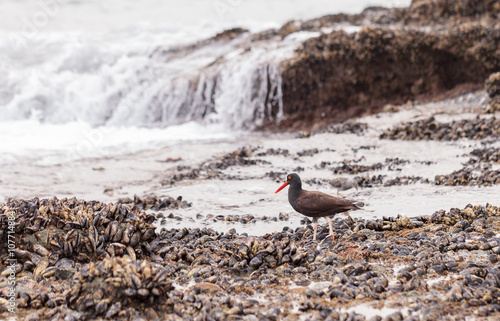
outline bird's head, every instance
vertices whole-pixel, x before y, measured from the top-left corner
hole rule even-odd
[[[301,180],[299,176],[295,173],[292,173],[287,175],[287,181],[282,185],[281,185],[275,193],[275,194],[279,192],[288,185],[293,186],[301,186]]]

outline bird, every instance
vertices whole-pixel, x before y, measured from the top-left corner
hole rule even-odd
[[[313,218],[314,224],[314,235],[313,240],[316,241],[317,231],[317,222],[320,217],[324,217],[328,221],[330,236],[333,241],[333,234],[332,223],[330,217],[340,213],[344,213],[348,214],[348,211],[361,209],[362,203],[351,200],[335,197],[319,191],[309,191],[302,189],[302,183],[299,175],[295,173],[287,174],[287,181],[277,189],[275,193],[276,194],[289,185],[288,198],[290,204],[294,210],[306,216]]]
[[[329,182],[332,186],[338,189],[337,193],[338,195],[340,191],[342,191],[348,190],[354,187],[358,190],[358,184],[356,180],[355,179],[351,179],[344,177],[339,177],[331,180]]]

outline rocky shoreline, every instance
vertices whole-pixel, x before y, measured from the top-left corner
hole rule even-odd
[[[17,313],[27,320],[93,320],[98,319],[141,320],[169,319],[176,320],[225,320],[230,319],[253,320],[301,319],[330,320],[461,320],[471,316],[494,320],[500,316],[500,208],[487,204],[436,212],[430,217],[398,217],[370,220],[346,218],[334,220],[335,241],[326,238],[327,228],[320,229],[319,242],[312,242],[312,227],[308,225],[258,237],[230,232],[220,233],[210,229],[174,229],[157,231],[153,224],[155,217],[134,206],[52,198],[53,199],[12,200],[0,205],[1,239],[6,241],[8,215],[16,217],[16,247],[14,251],[17,295]],[[6,300],[6,284],[11,271],[3,258],[0,275],[2,308]],[[362,307],[370,307],[370,317],[364,316]],[[0,315],[6,318],[11,315],[3,309]],[[1,258],[9,257],[2,247]]]
[[[500,124],[498,118],[500,93],[499,54],[500,29],[497,20],[500,8],[495,1],[460,0],[456,2],[421,0],[404,9],[371,8],[358,15],[333,15],[307,21],[286,23],[282,28],[254,35],[254,41],[286,36],[297,31],[321,32],[320,36],[307,40],[294,58],[283,63],[283,106],[286,118],[281,124],[268,124],[267,129],[304,129],[293,138],[266,140],[264,145],[233,143],[212,150],[203,143],[196,146],[204,150],[188,154],[182,145],[163,152],[123,157],[128,163],[114,172],[115,159],[71,163],[65,170],[59,166],[34,168],[39,181],[33,189],[51,195],[76,195],[74,180],[98,170],[101,181],[89,179],[78,192],[101,196],[114,202],[97,201],[98,197],[11,198],[0,204],[0,284],[0,319],[18,318],[28,320],[350,320],[496,320],[500,318],[500,204],[476,199],[472,195],[494,193],[500,182]],[[290,171],[304,172],[304,184],[325,189],[333,175],[345,175],[361,189],[351,196],[380,204],[403,194],[398,201],[432,202],[446,194],[464,190],[471,205],[448,209],[436,205],[431,216],[423,213],[410,217],[383,207],[377,215],[335,217],[334,226],[335,240],[326,239],[328,228],[320,227],[317,243],[312,241],[312,223],[306,217],[294,222],[292,213],[276,211],[278,200],[268,198],[271,188]],[[444,98],[484,87],[489,97],[486,104],[476,97],[469,109],[454,103],[450,107],[429,109],[407,100]],[[254,236],[231,227],[236,223],[244,225],[267,223],[273,232]],[[235,28],[206,41],[228,41],[247,31]],[[48,188],[48,177],[59,183],[61,170],[66,171],[65,188]],[[363,28],[354,33],[327,29],[346,23]],[[334,125],[330,123],[382,110],[384,115],[370,116]],[[18,183],[16,176],[1,183],[11,187]],[[405,185],[419,186],[414,190],[394,190]],[[244,201],[235,206],[233,200],[243,194]],[[172,228],[171,221],[183,222],[181,228]],[[136,190],[151,195],[130,197]],[[13,300],[15,304],[14,314],[7,309]],[[227,190],[214,190],[227,182]],[[170,196],[176,188],[182,196]],[[227,224],[221,232],[216,223]]]

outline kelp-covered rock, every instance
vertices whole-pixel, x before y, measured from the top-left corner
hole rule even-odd
[[[434,26],[425,32],[420,28],[363,27],[360,31],[350,34],[343,31],[337,31],[307,40],[297,51],[295,57],[283,63],[283,107],[288,119],[282,126],[295,126],[315,120],[316,124],[333,120],[342,121],[352,117],[379,110],[387,104],[402,104],[410,100],[441,95],[455,88],[462,88],[466,91],[481,89],[485,80],[491,73],[500,69],[500,52],[497,47],[500,42],[500,25],[471,19],[463,19],[454,23],[443,21],[442,25]],[[427,6],[415,3],[415,8],[409,10],[404,23],[417,23],[417,17],[427,11]],[[453,5],[449,15],[457,14],[462,11]],[[320,24],[322,20],[318,19],[315,23]]]

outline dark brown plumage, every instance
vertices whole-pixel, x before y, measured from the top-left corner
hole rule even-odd
[[[315,224],[314,229],[314,240],[316,240],[317,228],[317,222],[318,218],[325,217],[329,223],[330,233],[333,237],[333,232],[330,217],[339,213],[343,213],[352,210],[361,209],[356,202],[351,200],[339,198],[321,192],[313,191],[309,191],[302,189],[301,179],[297,174],[293,173],[287,175],[287,181],[274,193],[277,193],[289,184],[288,196],[289,204],[298,212],[308,217],[312,217]]]

